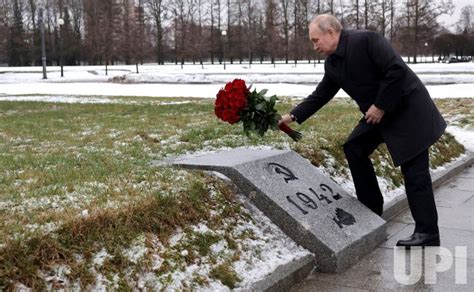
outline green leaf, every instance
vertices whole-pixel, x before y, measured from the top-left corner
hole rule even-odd
[[[254,131],[256,126],[254,121],[248,121],[248,127],[250,131]]]
[[[274,103],[277,98],[276,95],[272,95],[274,96],[265,96],[265,100],[269,103]]]
[[[260,91],[259,94],[259,95],[264,96],[268,91],[268,89],[264,89]]]
[[[272,95],[274,96],[271,96],[271,102],[274,103],[278,100],[278,97],[276,95]]]

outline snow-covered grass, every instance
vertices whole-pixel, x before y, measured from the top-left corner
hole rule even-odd
[[[220,181],[200,172],[190,172],[162,166],[151,166],[150,162],[181,154],[244,146],[257,147],[292,148],[353,192],[348,169],[340,146],[359,118],[355,105],[347,99],[335,99],[315,117],[300,127],[305,137],[301,143],[289,142],[287,137],[277,132],[269,132],[264,138],[244,136],[239,126],[233,127],[218,121],[213,115],[213,102],[205,99],[190,100],[180,99],[178,104],[160,104],[161,99],[148,98],[148,102],[130,97],[121,99],[120,103],[96,104],[4,101],[0,103],[0,240],[0,286],[21,284],[31,287],[78,287],[96,289],[104,288],[139,287],[181,289],[208,288],[217,290],[248,287],[252,282],[262,278],[278,265],[306,255],[307,251],[297,246],[262,216],[252,215],[241,204],[233,189]],[[386,202],[402,192],[400,173],[394,169],[386,149],[381,147],[374,158]],[[462,150],[450,136],[445,136],[432,153],[443,153],[432,167],[437,167],[458,156]],[[281,112],[289,110],[296,101],[287,100],[277,105]]]
[[[269,88],[271,93],[280,95],[279,111],[286,112],[299,101],[288,97],[303,97],[314,89],[314,85],[301,84],[321,77],[323,65],[251,65],[228,65],[225,72],[219,65],[191,66],[141,66],[139,76],[131,66],[114,66],[107,77],[101,67],[67,67],[64,78],[59,77],[58,67],[48,72],[49,80],[41,80],[41,68],[0,68],[0,208],[0,291],[6,287],[63,288],[79,288],[97,290],[131,288],[135,289],[208,290],[248,289],[279,265],[306,256],[309,252],[296,245],[263,215],[246,203],[245,194],[238,194],[234,187],[207,173],[174,169],[161,164],[150,165],[150,161],[161,161],[177,155],[207,152],[225,148],[246,147],[293,149],[311,161],[353,195],[354,191],[341,146],[360,116],[355,104],[346,98],[337,98],[299,128],[305,135],[302,143],[292,143],[281,133],[269,132],[264,138],[243,136],[239,125],[231,126],[217,121],[213,114],[213,100],[198,97],[213,97],[223,82],[239,77],[256,81],[256,88]],[[470,150],[474,151],[472,128],[474,124],[473,101],[474,94],[471,83],[427,86],[434,97],[456,97],[435,100],[450,124],[449,131]],[[387,202],[404,193],[399,169],[394,168],[386,148],[381,146],[373,156],[380,185]],[[437,74],[461,82],[470,82],[474,68],[472,64],[418,64],[412,68],[421,75]],[[448,134],[432,150],[432,169],[437,171],[462,154],[463,148]],[[168,77],[167,84],[148,83],[144,84],[121,82],[159,82]]]

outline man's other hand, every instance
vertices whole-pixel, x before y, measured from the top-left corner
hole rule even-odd
[[[378,108],[374,105],[371,105],[371,106],[365,114],[365,118],[368,124],[376,124],[380,123],[381,120],[384,115],[384,111]]]
[[[279,120],[278,124],[284,123],[284,124],[288,125],[293,122],[293,120],[290,114],[285,114],[285,116],[284,114],[280,120]]]

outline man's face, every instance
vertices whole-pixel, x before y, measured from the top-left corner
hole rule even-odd
[[[333,53],[336,49],[338,44],[339,38],[339,33],[337,33],[330,27],[327,32],[323,33],[319,28],[317,24],[312,23],[309,27],[309,38],[313,45],[314,50],[320,54],[327,56]]]

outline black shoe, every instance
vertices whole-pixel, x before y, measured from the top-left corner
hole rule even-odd
[[[396,245],[397,246],[407,247],[416,246],[440,246],[440,240],[439,233],[433,234],[426,233],[422,233],[414,232],[410,237],[403,239],[399,240]]]

